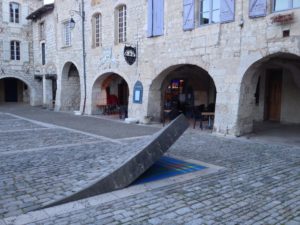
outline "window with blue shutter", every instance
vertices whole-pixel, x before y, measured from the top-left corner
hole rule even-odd
[[[164,0],[148,0],[148,37],[155,36],[163,35],[164,27]]]
[[[220,0],[200,0],[200,16],[199,14],[200,20],[200,25],[202,25],[216,23],[220,22]]]
[[[222,23],[224,23],[234,21],[235,15],[235,0],[221,0],[220,19]]]
[[[183,30],[192,30],[194,27],[194,13],[195,9],[194,6],[195,4],[194,0],[184,0],[183,3]]]
[[[300,7],[300,0],[273,0],[273,11],[279,11],[286,10],[294,8],[296,8]]]
[[[250,0],[249,3],[249,16],[253,18],[254,17],[259,17],[266,16],[267,6],[267,0]]]

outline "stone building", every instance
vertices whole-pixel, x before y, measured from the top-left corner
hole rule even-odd
[[[44,68],[35,72],[42,71],[44,100],[45,105],[55,99],[55,110],[80,111],[89,114],[98,114],[105,110],[105,105],[117,102],[124,107],[128,107],[128,116],[143,121],[146,116],[151,116],[157,121],[161,120],[166,110],[174,109],[185,112],[189,116],[195,106],[215,113],[213,130],[217,133],[239,135],[252,131],[253,121],[262,121],[266,120],[300,124],[300,0],[171,0],[83,0],[55,1],[53,10],[45,12],[37,10],[33,13],[39,14],[39,19],[32,19],[34,56],[38,58],[34,64],[34,68]],[[46,57],[49,67],[39,61],[43,42],[38,37],[39,27],[42,22],[52,24],[53,29],[47,29]],[[47,84],[46,75],[57,74],[57,82],[53,85]],[[81,22],[84,17],[84,36]],[[47,68],[51,68],[51,72],[47,72]]]
[[[0,82],[0,102],[20,102],[29,103],[32,105],[37,105],[41,104],[42,89],[38,82],[34,79],[33,72],[33,63],[32,38],[32,27],[30,23],[26,18],[30,12],[43,4],[42,1],[18,0],[11,1],[9,0],[1,0],[0,5]]]

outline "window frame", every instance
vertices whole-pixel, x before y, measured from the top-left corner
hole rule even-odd
[[[102,17],[101,13],[95,13],[92,18],[93,34],[93,47],[96,48],[101,46],[102,44]]]
[[[63,36],[62,34],[63,47],[68,47],[72,46],[72,34],[70,25],[70,21],[68,20],[63,22],[62,23],[62,28]]]
[[[221,11],[221,4],[220,0],[198,0],[199,4],[198,8],[199,12],[198,16],[199,20],[199,26],[203,26],[208,25],[220,23],[221,21],[220,15]],[[204,2],[205,1],[209,1],[209,10],[207,11],[203,11],[202,8],[202,2]],[[203,19],[206,19],[201,16],[205,13],[209,13],[209,22],[207,23],[203,23]],[[215,11],[219,11],[219,17],[217,22],[213,22],[213,15]],[[219,5],[217,9],[214,9],[214,1],[219,1]]]
[[[41,55],[42,65],[45,65],[46,63],[46,44],[47,43],[43,42],[41,44]]]
[[[293,9],[300,8],[300,6],[294,7],[294,1],[296,0],[287,0],[288,2],[288,6],[289,4],[288,8],[283,9],[279,10],[275,10],[276,5],[276,1],[279,1],[277,0],[272,0],[272,12],[278,12],[285,11]]]
[[[46,38],[45,25],[45,21],[43,21],[39,23],[39,37],[40,41],[47,39]]]
[[[116,26],[117,32],[117,42],[120,43],[125,43],[127,40],[127,6],[124,4],[117,7],[117,28]]]
[[[19,24],[20,22],[20,18],[21,5],[19,3],[15,2],[9,2],[9,21],[10,23],[14,23]]]
[[[10,43],[10,60],[19,61],[21,60],[21,42],[17,40],[11,40]]]

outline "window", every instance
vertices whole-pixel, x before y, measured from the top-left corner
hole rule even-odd
[[[191,30],[200,25],[212,24],[217,23],[224,23],[231,22],[235,20],[235,0],[183,0],[183,30]],[[258,0],[254,0],[255,2]]]
[[[10,11],[9,16],[10,14],[10,22],[13,23],[19,23],[20,21],[20,5],[18,3],[12,2],[10,4],[9,2],[9,7]]]
[[[123,43],[126,42],[126,28],[127,24],[126,17],[126,5],[123,5],[118,8],[118,41],[119,43]]]
[[[93,16],[93,46],[95,47],[99,47],[101,44],[101,39],[102,33],[101,29],[102,25],[102,21],[101,14],[99,13]]]
[[[286,1],[280,0],[272,0],[274,1],[273,6],[273,10],[275,11],[279,11],[295,8],[300,7],[300,0],[284,0]]]
[[[63,45],[66,46],[71,46],[71,32],[70,25],[69,21],[67,21],[63,23]]]
[[[11,41],[10,44],[10,50],[11,60],[20,60],[20,42],[18,41]]]
[[[39,25],[39,36],[40,40],[45,40],[45,23],[43,22],[42,21]]]
[[[43,43],[41,44],[42,58],[42,65],[45,65],[46,63],[46,52],[44,51],[46,51],[45,47],[45,43]]]
[[[207,24],[216,23],[220,22],[220,0],[201,0],[200,5],[200,25]]]

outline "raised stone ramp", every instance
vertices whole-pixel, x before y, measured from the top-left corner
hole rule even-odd
[[[69,196],[56,201],[46,203],[39,209],[46,208],[74,201],[109,192],[127,187],[129,185],[154,164],[175,142],[184,132],[189,126],[188,122],[183,114],[181,114],[174,120],[160,131],[152,135],[151,137],[143,139],[123,147],[124,148],[137,149],[136,154],[125,160],[123,164],[119,165],[115,170],[108,174],[99,178],[96,182]]]

